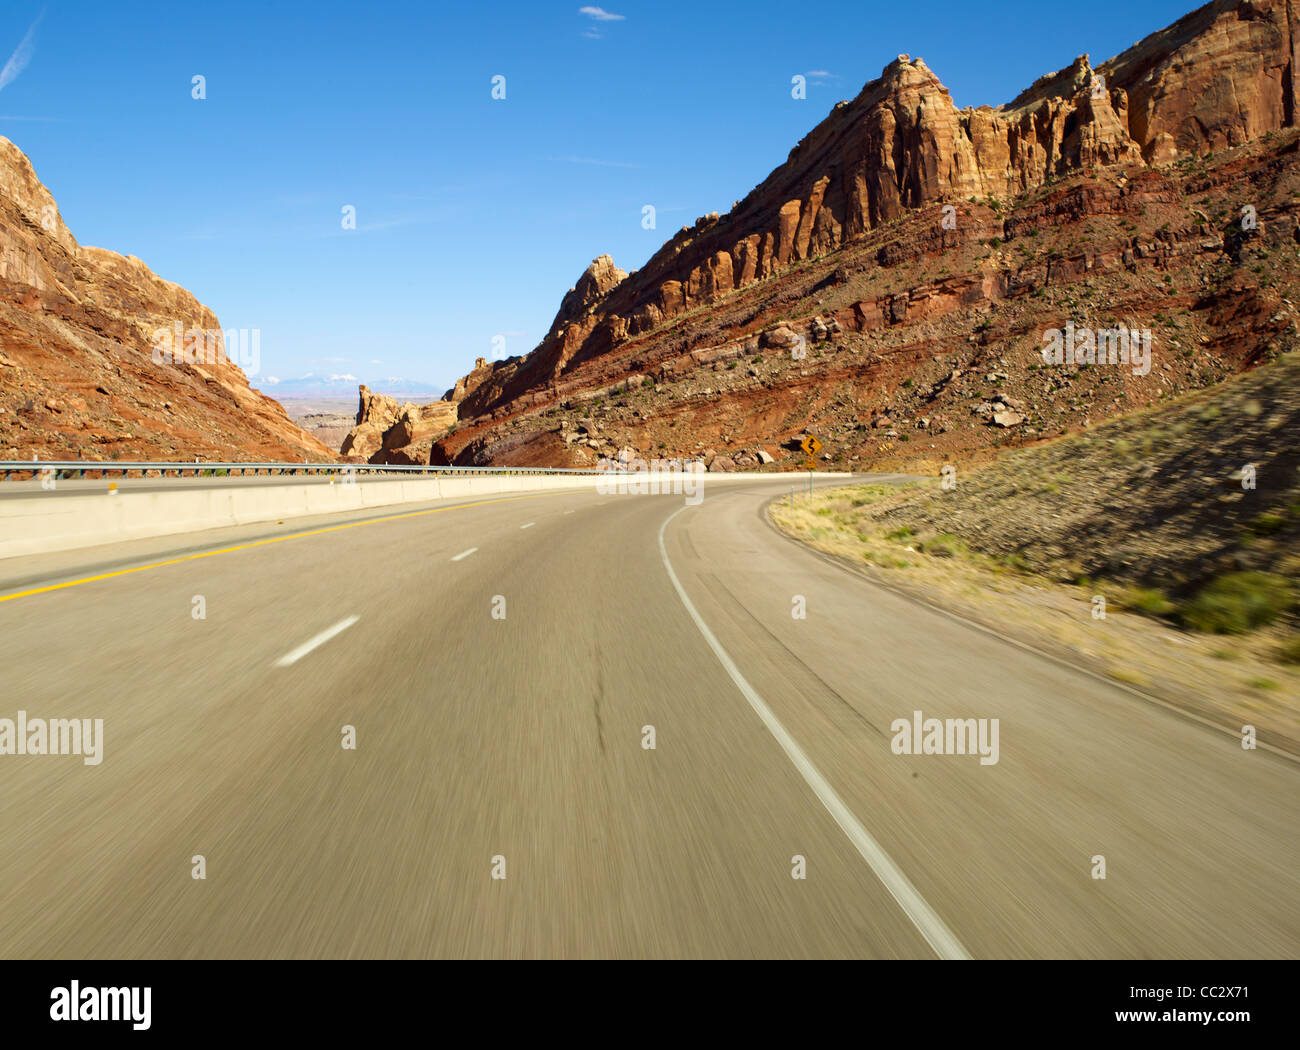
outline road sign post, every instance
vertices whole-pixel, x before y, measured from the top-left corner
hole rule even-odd
[[[807,455],[805,465],[809,472],[809,493],[811,496],[813,489],[813,472],[815,465],[815,457],[822,449],[822,443],[813,435],[809,434],[802,439],[800,446]]]

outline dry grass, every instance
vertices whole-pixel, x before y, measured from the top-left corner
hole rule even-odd
[[[1236,732],[1245,724],[1255,725],[1261,739],[1300,756],[1300,667],[1284,662],[1290,637],[1283,628],[1268,628],[1232,638],[1187,632],[1151,616],[1125,609],[1158,602],[1158,597],[1118,584],[1065,584],[1023,572],[1011,563],[968,550],[958,539],[936,532],[908,533],[907,527],[886,531],[855,511],[869,503],[873,510],[915,499],[919,489],[938,487],[938,480],[911,486],[857,486],[786,497],[771,506],[772,521],[786,533],[842,561],[872,579],[939,606],[1201,715]],[[1106,597],[1105,619],[1093,619],[1094,597]]]

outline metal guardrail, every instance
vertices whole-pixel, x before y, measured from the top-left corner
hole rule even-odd
[[[0,461],[4,481],[14,473],[36,475],[50,470],[60,479],[73,475],[84,478],[87,473],[106,475],[157,472],[159,476],[240,476],[316,474],[348,475],[373,474],[412,474],[430,476],[600,475],[609,471],[565,468],[469,467],[389,464],[251,462],[159,462],[27,460]]]

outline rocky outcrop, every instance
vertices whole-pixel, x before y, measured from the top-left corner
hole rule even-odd
[[[445,399],[422,406],[411,403],[400,404],[391,396],[373,392],[363,384],[359,389],[360,400],[355,426],[343,441],[340,451],[345,458],[356,462],[427,463],[430,445],[457,423],[457,403]]]
[[[476,359],[474,369],[456,382],[452,388],[444,393],[442,400],[458,404],[480,387],[502,368],[511,368],[515,360],[489,362],[484,358],[480,357]]]
[[[373,393],[365,384],[359,387],[360,402],[356,418],[356,425],[344,440],[340,448],[341,454],[347,457],[359,457],[363,462],[383,446],[384,436],[395,424],[402,409],[398,402],[391,396]]]
[[[54,199],[36,175],[27,157],[7,139],[0,138],[0,393],[0,459],[81,459],[330,460],[335,454],[293,423],[278,403],[251,388],[243,370],[226,356],[222,339],[215,337],[187,358],[183,342],[175,359],[155,361],[159,330],[221,332],[217,317],[184,288],[155,276],[139,258],[79,245],[63,222]]]
[[[602,299],[629,275],[615,266],[611,255],[601,255],[593,261],[576,283],[563,298],[560,308],[548,332],[553,335],[574,323],[588,313],[593,305]]]
[[[723,217],[713,213],[680,230],[642,269],[627,277],[602,255],[565,297],[549,333],[533,352],[486,375],[462,396],[461,419],[502,415],[548,399],[566,374],[700,305],[714,302],[848,245],[913,210],[937,203],[1015,196],[1081,170],[1129,170],[1237,144],[1296,124],[1290,0],[1216,0],[1094,69],[1086,55],[1034,84],[1008,105],[957,110],[943,84],[922,60],[900,55],[852,101],[842,102],[790,152],[789,159]]]

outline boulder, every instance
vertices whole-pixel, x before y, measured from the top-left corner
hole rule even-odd
[[[797,346],[800,336],[790,325],[783,323],[762,333],[759,339],[760,348],[766,348],[787,350]]]

